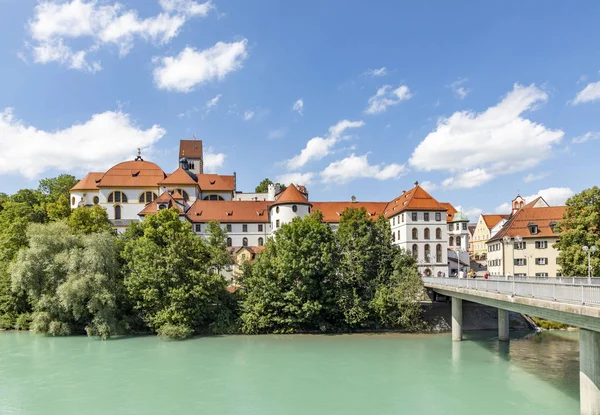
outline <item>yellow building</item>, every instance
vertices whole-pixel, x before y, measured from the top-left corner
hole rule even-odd
[[[509,215],[491,214],[481,214],[479,218],[474,231],[473,230],[472,249],[472,255],[477,259],[484,259],[487,254],[487,242],[492,236],[492,229],[497,226],[500,222],[504,222],[508,219]]]

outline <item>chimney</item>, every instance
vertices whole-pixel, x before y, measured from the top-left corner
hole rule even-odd
[[[351,201],[352,203],[356,203],[356,196],[352,195],[354,196],[351,196]]]

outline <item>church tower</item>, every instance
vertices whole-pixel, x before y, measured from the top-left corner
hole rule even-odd
[[[203,174],[203,152],[202,141],[194,139],[195,140],[180,140],[179,157],[180,162],[182,158],[186,160],[189,171],[196,174]]]

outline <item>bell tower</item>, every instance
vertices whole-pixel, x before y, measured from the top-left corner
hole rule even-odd
[[[203,151],[202,140],[197,140],[194,135],[194,140],[180,140],[179,156],[179,160],[184,159],[187,161],[188,170],[193,173],[198,174],[203,174]]]

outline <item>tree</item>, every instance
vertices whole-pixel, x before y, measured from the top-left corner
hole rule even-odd
[[[268,187],[270,184],[274,184],[269,178],[265,178],[265,179],[261,181],[259,185],[255,188],[255,192],[258,193],[264,193],[268,192]],[[286,186],[279,183],[276,184],[280,186],[280,190],[282,191],[286,189]]]
[[[265,249],[254,265],[246,267],[241,283],[246,289],[247,295],[243,305],[243,330],[247,333],[263,333],[268,332],[285,333],[314,330],[328,330],[331,326],[330,310],[334,309],[335,301],[334,288],[332,278],[337,262],[334,236],[329,226],[322,223],[322,214],[317,211],[303,218],[295,218],[291,223],[283,225],[277,232],[276,237],[268,241]]]
[[[94,205],[92,208],[84,207],[79,207],[73,210],[72,214],[67,218],[67,223],[72,232],[88,234],[106,231],[110,231],[112,229],[110,220],[108,219],[108,215],[105,209],[98,205]]]
[[[564,276],[588,276],[588,262],[587,253],[582,250],[583,245],[590,247],[594,245],[600,248],[600,188],[595,186],[571,197],[566,202],[566,213],[556,229],[560,232],[560,240],[553,246],[559,250],[558,263]],[[600,252],[596,251],[591,257],[592,272],[596,276],[600,276]]]
[[[215,316],[222,305],[221,299],[225,292],[225,281],[221,276],[209,273],[210,261],[210,252],[205,242],[193,233],[188,222],[182,222],[176,209],[164,210],[147,217],[128,237],[124,247],[123,256],[126,262],[126,288],[135,306],[151,329],[165,335],[183,337],[207,327],[215,320]],[[139,231],[141,236],[135,237]]]
[[[31,206],[24,202],[7,201],[3,206],[3,210],[0,211],[0,245],[3,249],[0,249],[0,261],[8,262],[12,260],[18,251],[18,250],[27,245],[27,240],[26,231],[27,227],[30,223],[38,221],[40,218],[37,211]]]
[[[38,188],[39,193],[45,196],[47,202],[55,202],[62,196],[66,196],[68,201],[70,189],[76,185],[78,181],[74,176],[66,174],[62,174],[53,178],[47,178],[40,180]]]
[[[208,245],[210,261],[210,266],[215,268],[218,274],[228,265],[233,264],[233,257],[227,249],[227,232],[218,222],[212,221],[208,223],[207,231],[208,235]]]

